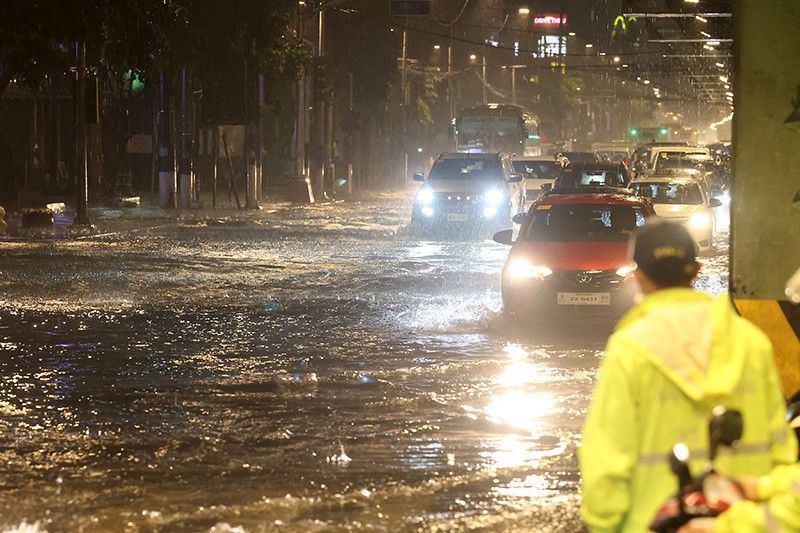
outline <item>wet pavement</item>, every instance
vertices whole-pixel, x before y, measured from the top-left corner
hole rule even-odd
[[[303,531],[365,529],[381,531],[444,531],[468,529],[535,531],[580,530],[576,448],[605,338],[602,334],[579,333],[576,328],[521,338],[505,333],[500,316],[499,272],[508,249],[491,241],[455,242],[418,241],[404,229],[410,214],[410,195],[387,195],[356,203],[270,209],[252,216],[139,221],[115,225],[111,231],[64,240],[12,238],[0,242],[0,527],[36,522],[49,531],[232,531]],[[724,235],[718,256],[707,258],[701,288],[714,292],[723,290],[727,282]]]

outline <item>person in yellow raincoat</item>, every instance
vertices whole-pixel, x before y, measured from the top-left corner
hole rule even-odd
[[[677,482],[668,465],[668,456],[675,442],[685,443],[691,452],[691,470],[697,474],[708,457],[708,423],[712,410],[719,405],[743,412],[744,433],[736,448],[719,456],[715,464],[721,473],[730,476],[765,475],[778,465],[793,463],[797,457],[797,442],[784,417],[785,404],[779,385],[770,342],[760,330],[736,314],[727,296],[713,297],[690,288],[699,271],[694,242],[683,225],[658,219],[645,225],[633,236],[631,250],[637,268],[634,273],[645,297],[624,317],[610,337],[583,433],[583,442],[579,454],[582,478],[582,516],[591,532],[645,532],[659,507],[677,492]]]

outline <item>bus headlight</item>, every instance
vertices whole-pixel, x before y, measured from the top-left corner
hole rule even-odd
[[[706,213],[695,213],[690,217],[689,222],[689,226],[696,229],[705,229],[710,225],[711,221],[710,216]]]
[[[502,203],[505,198],[505,191],[498,189],[489,189],[484,195],[484,199],[487,204],[491,206],[498,206]]]
[[[422,188],[417,192],[415,200],[421,206],[430,206],[434,201],[434,193],[432,189],[426,187]]]

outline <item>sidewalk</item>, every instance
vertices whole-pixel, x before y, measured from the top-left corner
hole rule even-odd
[[[292,202],[275,197],[264,198],[259,203],[260,209],[238,209],[236,204],[218,196],[216,209],[212,208],[211,194],[201,195],[201,208],[179,209],[162,208],[153,204],[149,194],[140,196],[139,206],[130,207],[106,205],[94,206],[90,203],[89,214],[90,226],[74,224],[76,206],[75,197],[38,197],[33,201],[29,200],[26,204],[40,206],[34,209],[51,208],[53,224],[36,227],[24,227],[22,221],[24,208],[15,213],[6,213],[7,228],[0,227],[0,240],[28,240],[75,239],[127,231],[136,231],[150,227],[173,224],[200,224],[239,225],[251,223],[263,223],[269,216],[284,210],[311,208],[339,205],[343,206],[350,203],[392,201],[409,193],[405,190],[360,191],[347,199],[335,199],[313,204]]]

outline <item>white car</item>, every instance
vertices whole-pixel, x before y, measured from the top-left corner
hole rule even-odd
[[[688,156],[702,156],[711,157],[711,151],[708,147],[690,146],[658,146],[651,149],[651,158],[649,167],[651,172],[655,172],[659,166],[658,161],[669,159],[682,159]]]
[[[523,176],[527,200],[532,201],[537,199],[546,192],[544,187],[548,187],[552,188],[561,171],[561,163],[557,161],[554,157],[517,157],[512,160],[512,164],[515,172]]]
[[[657,216],[679,222],[684,223],[697,244],[701,252],[708,252],[713,251],[713,243],[716,227],[714,209],[722,205],[720,200],[710,197],[707,188],[700,182],[691,178],[669,177],[650,177],[633,180],[629,186],[637,196],[649,199],[652,203]]]

